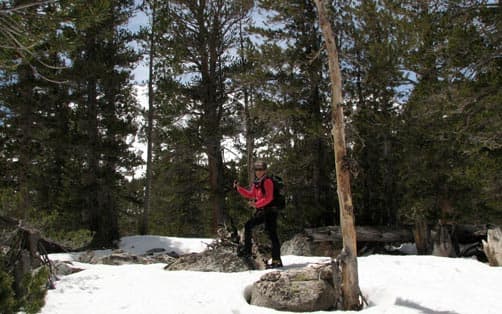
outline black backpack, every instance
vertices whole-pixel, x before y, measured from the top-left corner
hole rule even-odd
[[[284,209],[286,204],[285,197],[283,191],[284,183],[282,178],[278,176],[271,174],[272,175],[267,175],[267,178],[269,178],[273,181],[274,193],[273,191],[274,198],[270,204],[267,206],[274,207],[275,207],[279,209]],[[263,184],[261,186],[263,194],[265,194],[265,192]]]

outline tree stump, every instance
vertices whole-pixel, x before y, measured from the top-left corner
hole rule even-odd
[[[432,255],[436,256],[445,257],[457,257],[457,251],[454,245],[454,241],[452,236],[455,231],[449,230],[454,228],[453,226],[449,226],[439,222],[435,229],[436,230],[431,231],[431,236],[433,244]]]
[[[502,231],[500,227],[496,227],[498,228],[488,230],[487,235],[487,241],[482,241],[483,245],[483,249],[487,257],[490,266],[502,266]]]
[[[430,231],[426,222],[425,219],[420,218],[416,220],[413,230],[417,252],[420,255],[427,255],[431,253],[430,236]]]

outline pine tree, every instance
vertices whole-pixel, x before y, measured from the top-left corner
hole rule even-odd
[[[344,26],[347,35],[341,47],[345,62],[345,87],[350,116],[350,140],[353,144],[352,149],[352,157],[358,162],[354,185],[355,189],[355,203],[358,209],[357,216],[360,224],[387,225],[397,224],[398,199],[397,191],[398,179],[396,167],[399,155],[400,146],[396,136],[398,126],[400,105],[404,100],[399,98],[404,78],[401,72],[401,59],[406,47],[406,36],[398,26],[399,5],[391,1],[381,3],[377,1],[365,1],[346,9],[349,16]]]
[[[433,222],[439,219],[456,222],[469,221],[485,221],[496,217],[497,200],[501,197],[495,192],[501,181],[492,175],[501,169],[495,166],[500,157],[500,146],[496,139],[500,131],[500,111],[497,107],[500,91],[495,87],[500,81],[500,62],[493,57],[501,46],[494,41],[497,31],[496,16],[500,17],[498,5],[492,6],[483,1],[464,1],[453,3],[435,1],[407,8],[407,16],[415,27],[413,34],[415,38],[413,53],[405,65],[416,74],[416,84],[405,108],[403,117],[406,127],[401,134],[405,153],[400,169],[405,191],[402,207],[406,216]],[[493,191],[487,195],[484,191]]]
[[[326,68],[322,66],[325,54],[321,52],[321,39],[313,1],[259,1],[259,7],[271,16],[264,25],[258,25],[251,30],[265,42],[258,45],[259,54],[255,58],[258,62],[254,69],[255,75],[261,83],[255,91],[257,100],[256,117],[261,123],[263,144],[274,148],[263,154],[274,161],[273,168],[277,169],[286,180],[287,190],[291,195],[288,212],[289,224],[296,226],[333,224],[333,209],[335,202],[331,196],[330,175],[334,170],[328,160],[333,160],[329,146],[328,104],[326,98],[328,86],[323,78],[326,74]],[[303,172],[298,175],[299,168]]]
[[[62,130],[62,134],[57,131],[59,125],[65,124],[63,102],[67,100],[61,76],[63,65],[57,56],[58,50],[61,44],[61,39],[54,21],[63,14],[57,10],[55,4],[39,3],[27,4],[11,3],[12,7],[4,12],[3,21],[9,25],[2,31],[11,35],[9,42],[21,45],[17,47],[9,46],[5,48],[7,58],[2,61],[4,65],[11,64],[2,69],[0,91],[2,122],[2,161],[4,174],[1,186],[6,189],[7,194],[16,193],[18,201],[14,205],[17,209],[9,214],[35,222],[43,215],[42,211],[56,211],[58,197],[62,195],[60,181],[63,172],[53,168],[55,164],[63,161],[57,153],[64,149],[67,134]],[[27,47],[26,35],[32,35],[37,41]],[[59,145],[55,140],[54,135],[61,135]],[[26,33],[15,32],[21,29]]]
[[[159,54],[167,59],[161,62],[164,67],[163,72],[173,76],[164,80],[172,88],[172,80],[181,85],[177,90],[180,94],[172,95],[172,102],[179,103],[171,106],[180,110],[175,114],[179,117],[185,115],[188,119],[185,128],[193,136],[191,140],[196,142],[202,149],[207,159],[209,198],[209,206],[212,212],[212,230],[215,231],[217,225],[223,224],[225,216],[225,184],[222,141],[227,132],[226,124],[229,114],[230,107],[227,103],[227,95],[230,91],[228,83],[235,61],[230,53],[238,44],[236,31],[238,27],[238,23],[246,17],[249,6],[248,1],[206,1],[194,3],[193,1],[173,1],[166,6],[165,16],[159,26],[159,32],[165,33],[163,47],[159,47]],[[177,82],[174,77],[180,78]]]
[[[69,57],[72,63],[70,79],[75,85],[72,96],[76,121],[76,132],[78,137],[74,143],[77,154],[75,158],[82,167],[78,183],[79,197],[73,201],[80,201],[79,210],[90,230],[94,232],[92,247],[109,247],[119,238],[118,221],[118,206],[124,179],[120,169],[129,169],[136,164],[137,159],[130,151],[126,141],[128,136],[135,133],[134,119],[138,109],[132,94],[129,69],[138,57],[127,45],[131,38],[130,34],[123,27],[132,13],[133,1],[111,1],[75,2],[73,8],[73,15],[81,17],[74,24],[66,28],[66,36],[74,38],[75,46]]]

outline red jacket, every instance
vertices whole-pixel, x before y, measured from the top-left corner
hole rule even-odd
[[[253,185],[250,191],[240,186],[237,187],[237,191],[244,197],[250,199],[255,199],[255,208],[259,209],[263,208],[272,202],[274,197],[273,193],[274,189],[273,186],[273,182],[271,178],[265,176],[264,179],[257,181]],[[265,193],[263,194],[262,184],[264,188]]]

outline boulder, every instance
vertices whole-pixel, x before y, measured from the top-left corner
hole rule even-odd
[[[112,265],[135,264],[149,264],[149,262],[145,257],[141,256],[134,255],[123,251],[121,250],[114,250],[111,255],[108,255],[101,258],[99,263],[102,264]]]
[[[52,265],[52,269],[55,275],[58,276],[65,276],[82,271],[83,269],[74,266],[73,263],[66,261],[51,261]]]
[[[314,242],[312,238],[307,235],[302,233],[296,235],[291,239],[284,242],[281,247],[281,255],[313,256],[337,256],[341,248],[341,244],[340,243],[338,250],[335,246],[332,241],[318,241]]]
[[[164,269],[169,270],[180,270],[203,271],[226,272],[240,272],[249,270],[249,268],[242,258],[238,257],[234,251],[232,250],[221,247],[213,248],[200,253],[194,253],[181,256],[172,263],[166,266]]]
[[[93,251],[88,251],[80,255],[78,259],[79,262],[93,264],[121,265],[126,264],[144,264],[163,263],[170,264],[174,262],[177,258],[171,256],[171,253],[164,252],[162,253],[156,253],[150,252],[145,255],[135,255],[131,253],[126,252],[122,250],[114,250],[109,254],[103,255],[103,253],[97,254]]]
[[[270,272],[264,275],[247,290],[248,295],[246,296],[250,304],[284,311],[299,312],[325,311],[334,309],[335,292],[333,281],[331,264],[323,264],[321,265],[313,265],[300,269],[294,269],[283,271],[276,271]]]

